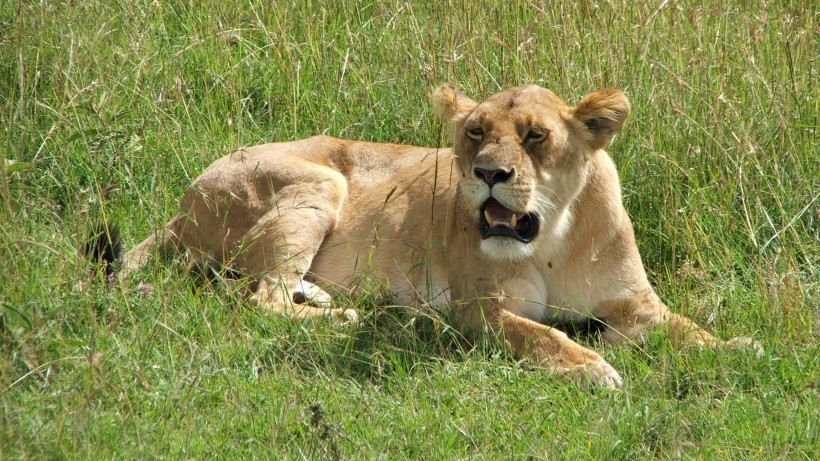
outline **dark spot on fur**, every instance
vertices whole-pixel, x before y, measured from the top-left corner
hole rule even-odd
[[[298,292],[293,294],[292,298],[292,302],[296,304],[304,304],[308,302],[308,298],[305,297],[304,293]]]
[[[548,262],[548,267],[551,269],[553,267],[551,262]]]
[[[330,153],[327,159],[330,167],[336,170],[343,175],[347,177],[349,176],[354,166],[354,161],[348,154],[344,148],[336,149],[331,153]]]

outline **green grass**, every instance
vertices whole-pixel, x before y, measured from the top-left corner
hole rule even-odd
[[[0,2],[0,353],[0,458],[115,458],[462,459],[630,459],[653,458],[746,459],[820,459],[820,351],[818,344],[820,245],[820,15],[808,2],[650,2],[433,2],[266,2],[128,1]],[[476,99],[527,81],[548,87],[571,104],[599,86],[625,89],[635,107],[626,128],[611,147],[649,277],[667,303],[722,336],[749,335],[761,340],[768,353],[759,360],[743,352],[678,351],[659,333],[641,347],[610,347],[588,339],[627,379],[623,391],[587,393],[564,381],[521,366],[489,347],[472,348],[444,323],[422,319],[412,326],[401,309],[386,308],[377,293],[342,302],[359,306],[366,315],[361,327],[294,323],[253,310],[222,287],[200,286],[176,264],[154,263],[140,276],[160,289],[143,297],[130,285],[107,290],[101,281],[81,294],[71,289],[89,270],[75,250],[92,223],[106,218],[120,222],[128,244],[135,244],[174,215],[180,193],[208,163],[240,146],[323,133],[354,139],[432,145],[446,142],[428,107],[428,90],[439,82],[452,82]]]

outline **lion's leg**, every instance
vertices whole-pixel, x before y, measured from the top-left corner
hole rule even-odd
[[[673,340],[678,343],[713,348],[723,344],[732,347],[746,347],[754,349],[757,354],[763,352],[759,344],[750,338],[738,337],[725,341],[720,340],[699,326],[693,321],[685,317],[671,312],[653,291],[648,290],[628,299],[614,302],[604,303],[596,312],[604,321],[606,327],[603,333],[603,339],[613,343],[621,343],[629,341],[642,341],[649,330],[664,325],[668,326]]]
[[[471,331],[481,331],[487,327],[491,335],[513,350],[517,358],[522,359],[533,365],[561,375],[566,375],[577,381],[590,382],[598,387],[619,388],[623,382],[616,370],[612,367],[597,353],[576,343],[560,330],[538,323],[499,307],[485,307],[469,306],[456,310],[456,320],[465,328]]]
[[[342,175],[328,168],[314,165],[315,174],[309,183],[302,182],[286,186],[276,193],[276,199],[272,209],[251,228],[246,237],[244,246],[235,257],[235,261],[242,271],[257,281],[257,288],[250,298],[251,304],[298,319],[329,317],[343,321],[356,319],[356,312],[351,309],[334,309],[315,307],[308,304],[327,306],[330,302],[330,296],[318,287],[304,280],[314,258],[324,239],[335,223],[346,194],[347,183]]]
[[[118,275],[119,280],[123,280],[131,274],[140,270],[149,262],[151,257],[157,254],[168,256],[179,253],[183,246],[179,240],[178,231],[181,220],[181,216],[177,216],[168,222],[164,228],[157,230],[135,247],[123,255],[121,266]]]

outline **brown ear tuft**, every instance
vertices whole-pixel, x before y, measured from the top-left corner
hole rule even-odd
[[[432,97],[436,113],[442,123],[464,117],[468,114],[477,106],[476,102],[456,90],[450,84],[443,84],[434,91]]]
[[[624,93],[616,89],[604,89],[599,91],[588,94],[573,110],[574,117],[583,124],[590,134],[589,141],[592,149],[601,149],[606,147],[611,141],[615,134],[621,130],[630,112],[630,104]]]

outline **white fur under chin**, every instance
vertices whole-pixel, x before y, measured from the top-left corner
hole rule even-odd
[[[499,260],[517,261],[527,259],[533,256],[535,248],[532,243],[527,244],[508,237],[490,237],[481,241],[480,249],[488,257],[492,259]]]

